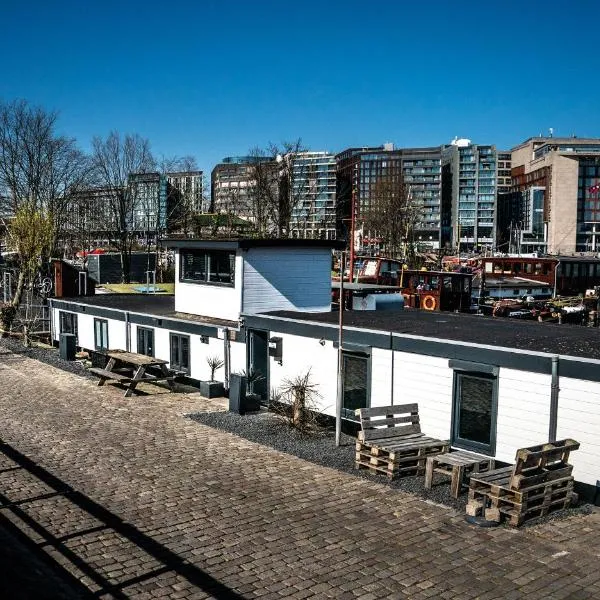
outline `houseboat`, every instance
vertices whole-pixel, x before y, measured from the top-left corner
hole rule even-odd
[[[355,419],[355,408],[418,402],[422,430],[432,437],[450,440],[453,448],[476,451],[495,458],[498,462],[512,463],[518,448],[571,437],[582,444],[572,458],[579,493],[599,502],[600,460],[600,348],[596,329],[547,324],[541,337],[538,323],[506,321],[480,316],[430,311],[352,311],[345,313],[342,348],[338,344],[340,333],[338,315],[330,310],[332,242],[313,240],[165,240],[176,252],[175,296],[109,295],[51,299],[53,339],[58,341],[62,332],[75,333],[81,348],[131,350],[167,359],[172,369],[198,380],[210,378],[206,357],[217,354],[227,364],[221,374],[227,388],[229,373],[245,369],[259,372],[265,377],[254,390],[265,402],[291,379],[307,373],[319,392],[317,409],[325,415],[335,416],[338,360],[341,351],[343,417],[348,423]]]

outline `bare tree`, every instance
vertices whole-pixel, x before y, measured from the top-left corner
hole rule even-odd
[[[249,208],[259,236],[273,236],[283,238],[290,237],[290,225],[293,212],[302,203],[303,193],[302,186],[298,186],[298,179],[301,175],[298,168],[294,168],[294,160],[297,155],[305,150],[300,139],[292,142],[284,142],[280,145],[269,143],[266,149],[256,148],[250,151],[250,155],[253,159],[250,168],[250,174],[251,184],[248,189],[248,198]]]
[[[131,261],[131,253],[134,245],[139,208],[138,197],[139,186],[130,185],[129,176],[134,173],[138,174],[151,172],[155,167],[155,162],[151,152],[149,140],[141,137],[137,134],[127,134],[122,137],[118,132],[111,132],[106,139],[95,137],[92,142],[93,152],[93,163],[98,182],[106,190],[110,219],[107,229],[109,234],[113,237],[121,254],[123,281],[128,283],[130,279]]]
[[[393,174],[384,179],[377,181],[371,190],[369,205],[362,215],[362,222],[366,230],[370,230],[371,234],[382,238],[386,252],[393,257],[408,256],[414,253],[414,231],[419,215],[419,211],[412,198],[410,187],[405,185],[400,174]]]

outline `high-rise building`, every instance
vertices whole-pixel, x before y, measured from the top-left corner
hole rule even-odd
[[[171,187],[172,192],[178,196],[178,200],[184,202],[188,211],[196,214],[206,212],[209,210],[208,202],[204,200],[203,177],[203,172],[199,170],[191,171],[169,172],[166,175],[168,183]]]
[[[509,167],[508,153],[497,151],[494,145],[473,145],[469,139],[456,139],[442,151],[441,167],[442,175],[441,211],[442,215],[441,242],[442,247],[465,251],[492,249],[495,245],[495,224],[498,193],[508,191]],[[499,183],[499,153],[502,157],[502,184]]]
[[[293,237],[323,239],[335,239],[336,229],[336,161],[334,155],[326,152],[305,151],[292,154],[283,158],[290,161],[288,172],[290,180],[287,186],[287,193],[291,194],[291,207],[290,232]]]
[[[348,148],[336,156],[337,170],[338,235],[349,239],[351,224],[354,219],[356,230],[361,231],[362,237],[356,235],[355,244],[360,250],[380,251],[381,239],[376,231],[364,230],[363,221],[385,191],[397,189],[404,198],[406,209],[415,211],[415,223],[411,234],[415,238],[407,241],[415,243],[417,247],[434,249],[439,247],[440,223],[440,169],[441,147],[395,149],[392,143],[377,147]]]
[[[157,172],[148,173],[130,173],[128,183],[132,206],[132,221],[131,226],[134,231],[141,232],[154,232],[167,229],[168,213],[168,200],[167,177]]]
[[[498,226],[513,248],[521,252],[539,251],[554,254],[570,254],[574,252],[598,252],[600,248],[600,195],[596,187],[600,182],[600,138],[578,138],[538,137],[529,139],[512,149],[512,187],[511,200],[503,214]]]
[[[253,218],[252,199],[252,189],[256,185],[253,165],[264,162],[271,163],[276,167],[276,162],[273,157],[253,156],[237,156],[233,157],[227,157],[214,167],[211,173],[211,212],[230,213],[240,217]]]

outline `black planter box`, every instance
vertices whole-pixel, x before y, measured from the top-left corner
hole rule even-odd
[[[224,396],[224,383],[217,381],[200,381],[199,386],[201,395],[209,399]]]
[[[246,377],[242,376],[243,375],[232,374],[230,378],[229,401],[229,411],[242,415],[248,412],[256,411],[260,410],[260,397],[256,395],[246,393],[247,386]]]

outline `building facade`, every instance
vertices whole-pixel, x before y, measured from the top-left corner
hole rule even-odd
[[[351,221],[355,221],[355,231],[360,231],[355,240],[355,246],[360,251],[380,252],[382,242],[377,231],[370,231],[364,223],[370,210],[377,204],[379,198],[395,188],[405,197],[405,209],[414,212],[414,226],[411,233],[412,239],[406,241],[422,248],[434,249],[439,248],[441,183],[440,172],[441,147],[395,149],[392,143],[377,147],[348,148],[336,156],[337,172],[338,236],[350,238]]]
[[[226,213],[249,219],[253,218],[254,214],[253,205],[253,191],[256,185],[254,164],[259,163],[270,163],[275,170],[277,163],[273,157],[251,156],[237,156],[233,157],[227,157],[214,167],[211,173],[211,199],[210,212],[217,213]]]
[[[570,254],[576,252],[598,252],[600,248],[600,197],[596,187],[600,182],[600,138],[570,138],[538,137],[529,139],[512,149],[512,187],[509,204],[500,224],[505,238],[509,238],[519,252],[546,252],[552,254]]]
[[[181,199],[189,207],[189,211],[197,214],[209,211],[209,206],[204,197],[204,189],[203,172],[200,170],[191,171],[169,172],[166,175],[168,183],[172,192],[177,194]]]
[[[306,151],[293,154],[285,158],[290,161],[289,169],[290,179],[288,183],[288,191],[291,195],[291,207],[290,233],[292,237],[312,239],[326,239],[333,240],[336,236],[336,163],[335,156],[327,152],[318,152]]]
[[[509,191],[510,163],[508,152],[498,152],[494,145],[473,145],[469,139],[456,139],[443,150],[441,162],[442,180],[442,225],[441,242],[443,247],[457,251],[478,251],[495,248],[496,242],[496,217],[498,194]]]

